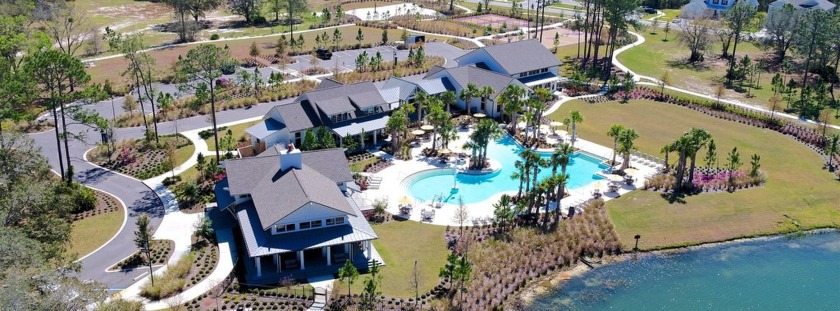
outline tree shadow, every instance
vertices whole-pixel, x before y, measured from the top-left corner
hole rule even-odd
[[[686,59],[678,59],[674,60],[669,60],[665,62],[669,67],[677,69],[691,70],[700,72],[703,71],[708,71],[712,69],[710,65],[704,62],[693,62],[695,63],[690,62]]]
[[[677,203],[682,204],[686,204],[686,199],[685,201],[686,193],[679,191],[671,191],[673,192],[669,192],[661,193],[660,195],[663,199],[667,200],[670,204]]]
[[[90,169],[76,173],[74,179],[83,184],[95,184],[100,182],[109,177],[113,176],[114,172],[98,167]]]
[[[151,217],[163,217],[165,213],[164,208],[162,202],[156,193],[149,189],[142,192],[143,196],[130,204],[129,211],[129,216],[136,216],[140,214],[147,214]]]

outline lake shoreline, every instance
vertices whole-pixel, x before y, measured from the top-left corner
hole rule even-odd
[[[625,253],[617,255],[606,256],[601,259],[603,263],[596,266],[595,268],[642,257],[666,254],[672,254],[686,252],[694,250],[710,248],[756,241],[767,241],[779,239],[799,234],[806,236],[832,232],[840,232],[840,229],[829,228],[816,229],[791,233],[780,233],[753,237],[739,238],[723,241],[705,243],[694,245],[645,251],[641,251],[637,253]],[[518,302],[523,306],[529,306],[538,298],[560,287],[568,281],[582,276],[594,269],[580,262],[578,264],[561,269],[550,273],[543,277],[530,281],[517,297]]]

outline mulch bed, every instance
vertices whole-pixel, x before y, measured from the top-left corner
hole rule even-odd
[[[189,273],[184,278],[188,282],[183,291],[192,286],[193,286],[210,275],[217,265],[219,256],[219,252],[217,244],[203,240],[196,240],[194,236],[193,238],[192,252],[196,255],[195,261]]]
[[[74,221],[81,220],[90,217],[104,214],[117,211],[120,209],[120,204],[116,198],[103,192],[95,190],[95,194],[97,199],[97,203],[94,209],[75,214],[72,215]]]
[[[153,266],[164,265],[168,260],[174,247],[174,242],[170,240],[151,240],[151,246],[152,250],[151,254]],[[111,271],[134,270],[132,269],[147,267],[148,263],[145,258],[145,254],[142,254],[138,251],[107,270]]]
[[[166,157],[166,150],[162,148],[141,147],[141,143],[138,142],[134,148],[127,146],[118,147],[114,156],[108,159],[94,159],[94,163],[112,170],[140,179],[146,179],[160,175],[166,172],[169,168]],[[177,146],[179,150],[192,144],[185,138],[180,137]],[[165,141],[174,140],[174,137],[161,137],[161,142]]]

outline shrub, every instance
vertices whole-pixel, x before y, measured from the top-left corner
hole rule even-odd
[[[175,184],[181,181],[181,176],[177,175],[176,176],[166,177],[162,182],[163,185],[166,186],[170,186]]]
[[[183,279],[189,272],[195,260],[195,255],[191,253],[181,258],[174,264],[170,265],[164,273],[155,280],[155,284],[147,283],[141,288],[141,296],[154,300],[159,300],[173,295],[181,291],[186,284],[186,280]]]
[[[220,38],[219,34],[214,33],[214,35],[213,33],[210,37],[210,40],[218,40]]]
[[[78,213],[91,210],[95,208],[97,201],[95,193],[92,189],[83,186],[79,184],[76,187],[76,195],[75,197],[76,205],[72,212],[74,213]]]

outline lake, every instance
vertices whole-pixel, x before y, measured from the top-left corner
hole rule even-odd
[[[832,231],[793,237],[786,236],[718,245],[664,254],[647,254],[635,259],[602,266],[570,280],[547,294],[537,297],[527,310],[790,310],[840,310],[840,233]]]

